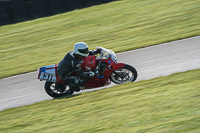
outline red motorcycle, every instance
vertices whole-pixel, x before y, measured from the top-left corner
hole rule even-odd
[[[97,49],[101,49],[101,53],[95,56],[96,55],[91,55],[83,58],[83,62],[81,66],[84,71],[93,71],[95,72],[95,76],[89,79],[84,85],[81,89],[81,90],[95,88],[105,86],[111,84],[111,81],[117,84],[121,84],[127,82],[133,82],[136,80],[137,76],[137,72],[135,68],[131,66],[124,63],[117,63],[117,57],[115,53],[111,50],[101,47]],[[71,95],[75,92],[69,88],[67,83],[63,81],[58,77],[57,72],[57,64],[48,66],[38,68],[38,79],[46,81],[45,86],[45,90],[48,95],[55,98],[58,97],[62,97],[67,95]],[[73,72],[72,75],[76,75],[76,72]]]

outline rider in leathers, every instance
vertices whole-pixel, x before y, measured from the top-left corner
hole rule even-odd
[[[101,52],[99,50],[95,51],[88,51],[88,47],[86,43],[82,42],[81,42],[74,44],[74,51],[72,51],[68,52],[65,56],[60,62],[57,68],[57,73],[60,79],[68,83],[69,87],[75,91],[80,91],[80,87],[83,87],[84,83],[90,78],[94,76],[95,74],[93,71],[85,72],[84,71],[81,67],[81,63],[83,63],[82,57],[86,57],[89,55],[94,55]],[[75,70],[77,72],[77,76],[71,76],[71,72],[72,74]]]

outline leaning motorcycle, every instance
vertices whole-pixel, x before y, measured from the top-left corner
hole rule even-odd
[[[84,85],[81,89],[89,89],[106,86],[112,83],[111,82],[111,81],[117,84],[120,84],[128,82],[134,82],[137,78],[137,72],[135,68],[127,64],[123,63],[118,63],[117,61],[117,57],[114,51],[102,47],[98,47],[98,49],[102,49],[101,50],[100,54],[96,55],[92,55],[83,58],[83,62],[81,66],[84,71],[93,71],[95,72],[95,76],[89,79]],[[54,65],[46,66],[39,68],[38,69],[38,79],[46,81],[44,88],[45,88],[46,93],[50,96],[54,98],[59,97],[61,97],[73,94],[75,92],[67,85],[69,84],[65,82],[60,79],[57,74],[57,64]],[[76,75],[76,72],[74,72],[70,75]]]

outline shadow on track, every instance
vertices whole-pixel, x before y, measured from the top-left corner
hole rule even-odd
[[[79,96],[83,93],[79,93],[77,94],[69,95],[61,97],[55,98],[52,100],[57,99],[65,99],[63,98],[67,99],[72,98],[78,96]]]

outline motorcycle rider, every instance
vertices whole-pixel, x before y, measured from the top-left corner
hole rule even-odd
[[[88,55],[93,55],[97,54],[101,52],[100,49],[89,51],[88,48],[87,44],[83,42],[79,42],[74,45],[74,51],[72,51],[68,52],[65,56],[60,62],[58,65],[57,69],[57,73],[60,79],[64,81],[69,84],[70,89],[71,89],[77,92],[80,91],[80,87],[83,87],[84,83],[90,78],[94,76],[96,74],[92,71],[86,72],[81,68],[81,65],[83,62],[82,58],[85,57],[90,56]],[[75,70],[77,74],[77,76],[73,76],[71,75]]]

